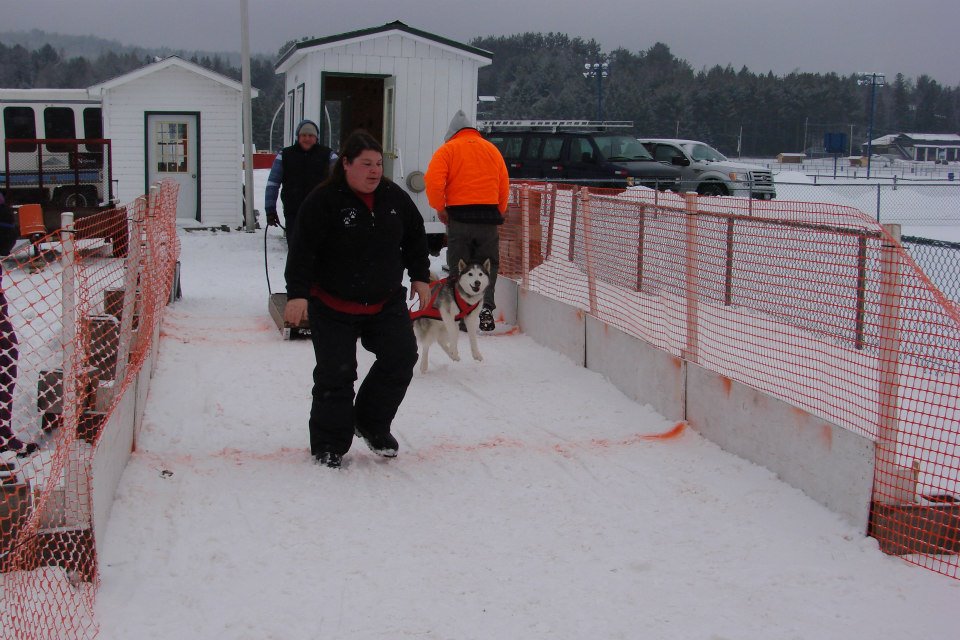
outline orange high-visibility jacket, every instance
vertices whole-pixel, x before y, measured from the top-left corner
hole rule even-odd
[[[491,143],[484,139],[476,129],[464,128],[459,131],[435,152],[428,166],[425,179],[428,202],[433,209],[443,211],[447,206],[470,205],[496,205],[501,213],[506,212],[509,193],[509,178],[504,160],[498,149]]]

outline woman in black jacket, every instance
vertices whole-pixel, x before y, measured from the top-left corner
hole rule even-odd
[[[329,178],[305,198],[289,250],[285,272],[288,299],[284,319],[295,326],[307,317],[317,360],[309,425],[311,452],[321,465],[338,469],[356,433],[375,454],[391,458],[397,455],[398,445],[390,426],[411,380],[417,357],[417,348],[402,283],[404,269],[411,280],[410,298],[417,294],[421,308],[429,301],[429,258],[423,219],[417,207],[403,190],[383,178],[382,149],[376,139],[362,130],[349,135]],[[356,346],[357,340],[377,358],[356,393],[357,367]]]

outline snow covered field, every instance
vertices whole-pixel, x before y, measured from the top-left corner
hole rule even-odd
[[[325,638],[547,639],[624,638],[731,640],[955,637],[960,583],[879,552],[876,543],[764,469],[722,451],[693,432],[628,399],[599,376],[538,345],[522,334],[481,337],[484,362],[451,362],[437,350],[428,374],[417,373],[393,428],[402,446],[398,459],[385,462],[357,442],[339,472],[311,464],[306,427],[314,352],[308,341],[284,342],[268,314],[263,232],[182,232],[182,300],[168,308],[142,434],[122,480],[107,531],[98,533],[103,549],[97,611],[103,640],[168,638],[286,640]],[[281,290],[285,243],[272,228],[266,235],[268,271],[273,290]],[[371,363],[370,354],[358,349],[362,376]]]
[[[955,242],[960,242],[960,183],[948,183],[912,185],[908,183],[899,183],[894,191],[889,180],[879,180],[868,182],[864,180],[836,179],[822,177],[813,178],[801,172],[789,171],[776,174],[778,199],[811,202],[827,202],[857,208],[876,220],[877,208],[877,184],[881,184],[880,195],[880,221],[884,223],[898,223],[902,225],[902,234]]]

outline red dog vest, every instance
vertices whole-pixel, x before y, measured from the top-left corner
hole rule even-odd
[[[442,287],[447,285],[449,278],[445,278],[430,283],[431,294],[429,304],[422,309],[415,311],[411,310],[410,315],[412,320],[424,317],[441,321],[442,317],[439,310],[435,305]],[[454,320],[461,320],[472,312],[479,305],[479,301],[471,305],[463,298],[458,287],[453,285],[454,295],[458,310]]]

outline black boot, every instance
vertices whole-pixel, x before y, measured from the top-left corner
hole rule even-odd
[[[484,305],[479,314],[479,330],[486,332],[491,332],[495,330],[495,323],[492,310],[489,306]]]
[[[384,434],[376,435],[364,435],[358,427],[355,430],[356,435],[362,439],[372,452],[380,456],[389,458],[396,457],[398,453],[398,441],[388,432]]]
[[[342,455],[330,452],[321,452],[315,456],[315,460],[320,466],[324,466],[330,468],[337,469],[341,468],[343,456]]]

